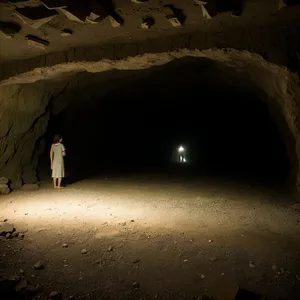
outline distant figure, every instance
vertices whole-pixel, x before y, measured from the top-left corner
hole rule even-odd
[[[62,136],[60,135],[55,135],[54,138],[52,146],[51,145],[50,156],[51,166],[54,188],[63,188],[61,185],[62,179],[65,175],[64,162],[64,156],[66,156],[66,150],[63,144],[62,143]]]

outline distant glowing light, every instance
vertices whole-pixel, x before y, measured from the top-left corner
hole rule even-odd
[[[183,162],[186,162],[186,160],[187,159],[183,158]]]
[[[184,146],[180,146],[178,149],[179,152],[184,152],[186,150],[182,147]]]

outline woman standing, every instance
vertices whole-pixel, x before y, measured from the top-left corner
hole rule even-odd
[[[63,188],[61,185],[62,178],[65,176],[64,163],[64,156],[66,156],[66,150],[63,144],[62,143],[62,136],[60,135],[55,135],[54,138],[52,146],[51,145],[50,156],[51,166],[54,188]]]

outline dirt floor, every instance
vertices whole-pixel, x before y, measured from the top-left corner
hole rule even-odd
[[[57,291],[65,299],[201,299],[204,294],[218,297],[221,292],[221,299],[234,299],[229,295],[236,293],[237,287],[263,295],[270,299],[300,299],[300,216],[293,199],[285,191],[253,186],[248,183],[237,183],[221,179],[178,180],[157,177],[150,180],[145,177],[133,178],[95,178],[75,183],[61,190],[54,190],[49,182],[42,183],[38,191],[17,191],[0,198],[0,221],[14,225],[20,236],[0,239],[0,273],[2,278],[9,279],[20,290],[37,292],[36,299],[46,299],[52,292],[53,299]],[[40,270],[35,270],[35,264],[40,261],[43,266]],[[240,299],[262,299],[262,297],[252,297],[240,296]]]

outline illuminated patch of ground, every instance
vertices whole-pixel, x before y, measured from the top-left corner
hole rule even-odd
[[[63,190],[55,190],[45,183],[39,191],[18,191],[0,198],[0,220],[6,219],[20,231],[25,233],[24,238],[1,239],[0,248],[1,252],[0,269],[4,276],[18,274],[20,269],[24,269],[24,276],[34,284],[40,283],[43,287],[43,297],[55,290],[61,292],[66,300],[73,295],[80,299],[196,299],[213,288],[216,279],[225,278],[237,282],[242,288],[273,297],[297,299],[300,289],[299,272],[300,219],[299,213],[293,209],[293,200],[284,191],[252,186],[251,184],[229,182],[224,180],[202,180],[194,181],[158,179],[149,180],[142,177],[127,179],[92,179],[76,183]],[[44,270],[34,270],[33,265],[41,259]],[[132,285],[135,281],[139,284],[138,288]],[[88,253],[82,254],[84,248]],[[67,244],[67,249],[61,246]]]

